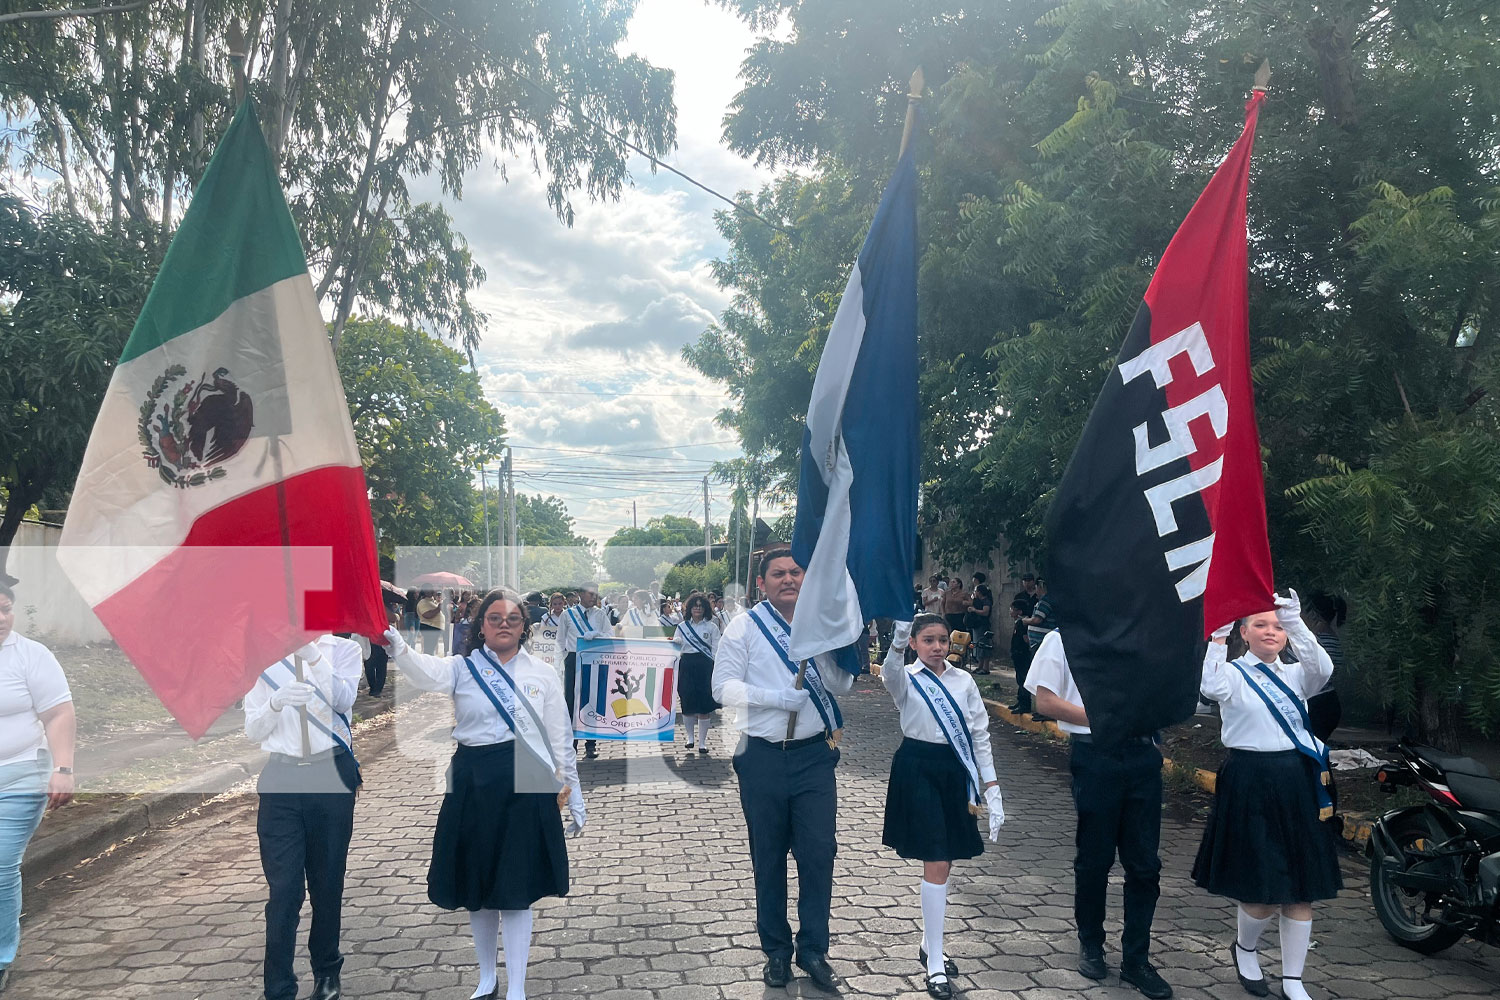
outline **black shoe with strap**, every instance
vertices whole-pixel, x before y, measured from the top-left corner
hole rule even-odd
[[[342,996],[339,977],[335,976],[315,978],[313,991],[308,1000],[339,1000]]]
[[[1174,995],[1171,986],[1165,982],[1150,962],[1135,964],[1122,964],[1120,974],[1121,982],[1132,986],[1150,1000],[1168,1000]]]
[[[1086,978],[1096,981],[1102,980],[1108,976],[1109,972],[1102,950],[1085,949],[1081,949],[1077,968],[1080,974]]]
[[[1255,949],[1245,949],[1235,941],[1231,945],[1231,963],[1240,984],[1250,995],[1258,997],[1265,997],[1269,995],[1269,984],[1265,978],[1251,979],[1243,975],[1239,970],[1238,957],[1238,951],[1247,954],[1257,954]]]
[[[948,977],[944,972],[926,975],[925,985],[927,994],[935,1000],[951,1000],[953,993]]]
[[[766,986],[777,988],[783,988],[787,986],[792,977],[790,961],[786,958],[769,957],[763,968],[762,979]]]
[[[797,955],[795,964],[805,972],[816,987],[826,992],[838,992],[841,981],[829,964],[825,956],[811,953]]]
[[[959,971],[956,963],[950,956],[944,956],[944,971],[948,977],[953,977],[959,975]],[[925,969],[927,965],[928,955],[924,947],[919,947],[919,961]]]

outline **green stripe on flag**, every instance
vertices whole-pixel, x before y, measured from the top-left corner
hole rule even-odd
[[[172,242],[120,360],[122,365],[172,339],[200,327],[222,314],[232,302],[307,270],[305,256],[252,103],[248,98],[240,107],[212,157]]]

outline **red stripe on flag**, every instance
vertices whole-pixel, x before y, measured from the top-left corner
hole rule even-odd
[[[277,485],[264,487],[203,514],[193,525],[183,545],[122,590],[95,607],[96,614],[181,725],[195,739],[253,685],[261,670],[312,638],[330,631],[352,631],[377,637],[386,627],[380,596],[376,549],[362,468],[330,467],[294,475],[283,482],[294,595],[289,607]]]

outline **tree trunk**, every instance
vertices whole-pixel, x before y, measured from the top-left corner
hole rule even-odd
[[[0,518],[0,581],[12,586],[16,581],[6,573],[6,562],[9,550],[25,514],[41,497],[42,490],[29,484],[12,480],[7,483],[7,504]]]

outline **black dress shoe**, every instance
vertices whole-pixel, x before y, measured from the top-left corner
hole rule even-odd
[[[342,997],[339,977],[335,976],[315,978],[313,991],[308,1000],[338,1000]]]
[[[1130,965],[1122,965],[1120,974],[1121,982],[1135,987],[1138,991],[1151,1000],[1167,1000],[1173,996],[1173,991],[1170,985],[1163,980],[1152,965],[1148,963]]]
[[[1264,977],[1257,979],[1249,979],[1240,973],[1237,958],[1237,951],[1245,951],[1248,955],[1255,952],[1239,947],[1236,941],[1231,944],[1231,964],[1235,971],[1240,984],[1250,995],[1258,997],[1265,997],[1269,995],[1269,986],[1267,981]]]
[[[787,958],[769,957],[763,969],[762,976],[763,981],[767,986],[779,988],[786,987],[792,977],[790,962]]]
[[[1080,974],[1091,980],[1099,981],[1107,977],[1109,971],[1102,952],[1098,951],[1081,950],[1077,967]]]
[[[946,974],[941,973],[928,974],[925,981],[927,994],[937,1000],[951,1000],[953,992]]]
[[[826,992],[837,992],[841,984],[839,977],[831,967],[824,956],[810,953],[804,955],[799,953],[795,964],[805,972],[816,987]]]
[[[956,963],[950,956],[944,956],[944,970],[947,976],[952,977],[959,975],[959,971]],[[919,947],[919,961],[925,969],[928,957],[924,947]]]
[[[597,759],[598,755],[597,748],[594,742],[585,742],[585,759],[592,760]]]

